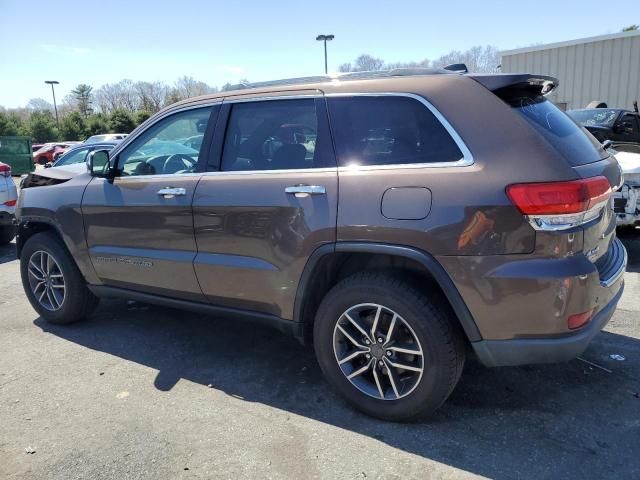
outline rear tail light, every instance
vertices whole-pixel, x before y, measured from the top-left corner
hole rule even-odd
[[[7,206],[11,207],[16,205],[17,201],[15,200],[11,200],[4,202],[4,205]]]
[[[612,188],[607,178],[602,176],[585,179],[560,182],[532,183],[509,185],[506,190],[507,195],[512,202],[522,213],[528,217],[534,228],[541,230],[562,230],[572,228],[586,223],[600,216],[612,193]]]
[[[567,321],[568,323],[568,328],[573,330],[581,327],[587,324],[591,320],[593,313],[593,309],[582,313],[576,314],[569,316]]]
[[[11,175],[11,166],[10,166],[6,164],[0,164],[0,176],[5,177],[10,177]]]

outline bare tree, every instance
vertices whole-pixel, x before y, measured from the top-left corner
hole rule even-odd
[[[432,66],[437,67],[443,67],[447,65],[458,63],[464,63],[470,72],[483,73],[495,73],[499,71],[498,66],[500,63],[500,56],[496,47],[490,46],[475,46],[464,52],[454,50],[440,57],[432,62]]]
[[[135,90],[138,96],[138,101],[141,109],[150,113],[154,113],[160,110],[165,104],[168,92],[168,87],[161,82],[152,82],[140,81],[135,83]]]
[[[27,109],[34,111],[53,111],[53,105],[47,101],[41,98],[31,98],[27,104]]]
[[[382,59],[376,58],[368,54],[361,54],[355,61],[353,65],[350,63],[346,63],[339,66],[339,71],[342,72],[375,71],[382,70],[384,66],[384,62]]]

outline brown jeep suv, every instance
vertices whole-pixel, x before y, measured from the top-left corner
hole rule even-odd
[[[621,183],[619,164],[591,136],[544,97],[558,84],[554,78],[527,74],[478,75],[436,71],[396,71],[274,82],[186,100],[168,107],[145,122],[110,152],[94,151],[86,165],[54,168],[27,177],[19,202],[18,250],[25,293],[38,313],[52,323],[70,323],[88,316],[100,297],[118,297],[270,324],[312,346],[328,382],[354,407],[384,420],[406,420],[435,411],[453,391],[470,352],[487,366],[566,361],[580,354],[609,320],[622,293],[626,253],[616,234],[610,196]]]

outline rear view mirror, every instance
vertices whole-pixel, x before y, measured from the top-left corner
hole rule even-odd
[[[108,150],[97,150],[90,153],[87,159],[87,168],[90,174],[94,176],[102,176],[106,174],[109,169],[109,155]]]

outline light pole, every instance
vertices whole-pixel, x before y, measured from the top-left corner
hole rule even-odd
[[[51,86],[53,98],[54,107],[56,119],[56,123],[58,130],[59,128],[59,123],[57,107],[55,95],[54,86],[55,85],[59,84],[59,82],[57,81],[45,81],[46,84],[50,84]]]
[[[317,42],[318,41],[323,41],[324,43],[324,54],[325,74],[329,73],[328,72],[327,59],[327,41],[331,41],[336,37],[332,34],[328,35],[321,34],[316,37]]]

